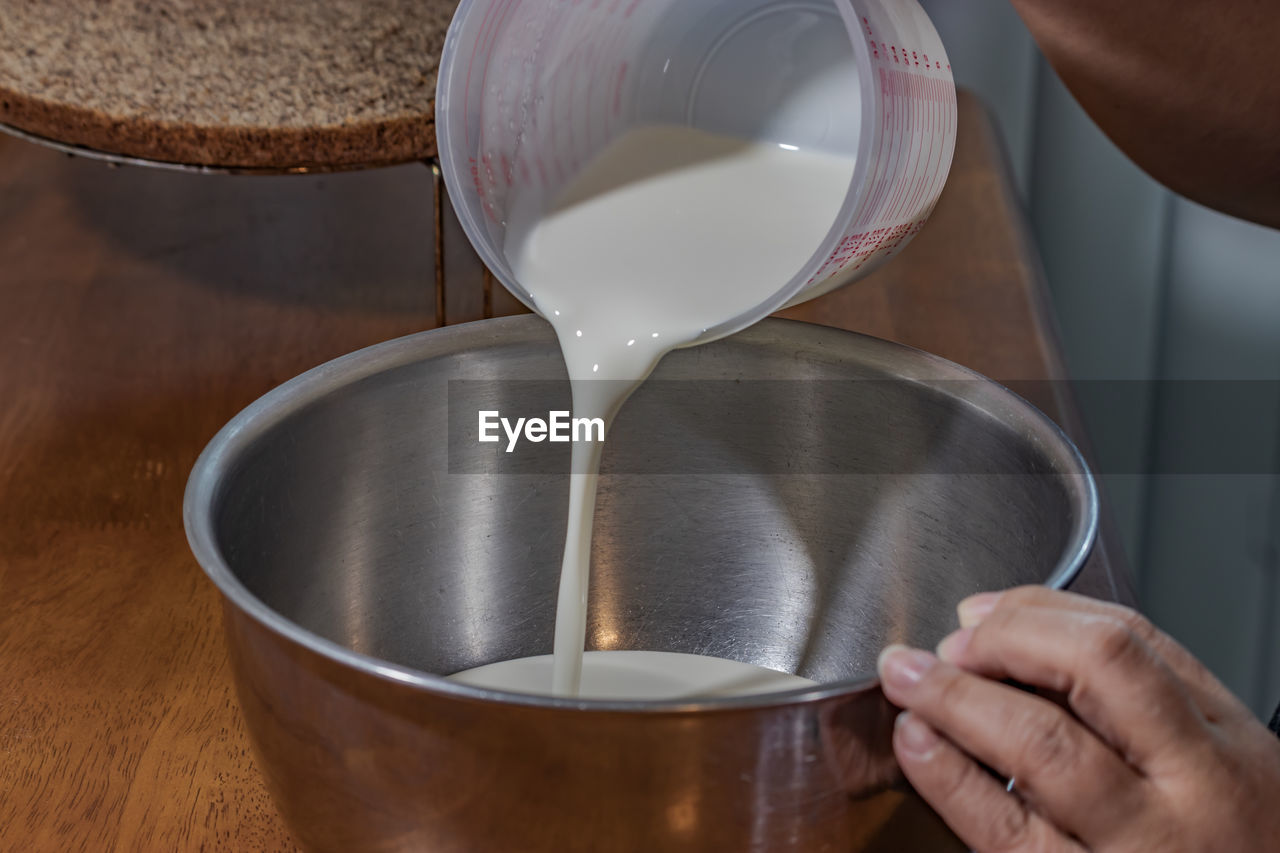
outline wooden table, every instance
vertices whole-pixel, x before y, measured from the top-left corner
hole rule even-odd
[[[0,139],[0,490],[0,850],[289,850],[293,846],[262,786],[236,706],[221,635],[218,596],[188,553],[179,514],[185,478],[200,449],[227,419],[263,392],[306,368],[350,350],[434,325],[434,298],[421,285],[430,279],[430,176],[421,167],[324,178],[213,178],[139,170],[111,170],[10,139]],[[1064,373],[1037,260],[992,125],[976,101],[963,97],[956,169],[934,219],[901,258],[874,278],[788,313],[793,316],[852,328],[922,347],[1001,379],[1061,379]],[[1107,531],[1079,586],[1095,594],[1131,600],[1114,535]],[[1045,384],[1039,401],[1079,436],[1079,421],[1063,384]]]

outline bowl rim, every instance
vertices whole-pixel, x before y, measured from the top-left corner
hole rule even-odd
[[[225,475],[244,451],[272,427],[335,390],[381,372],[470,349],[555,341],[549,325],[535,314],[484,320],[420,332],[367,347],[317,366],[276,387],[239,412],[211,439],[194,464],[184,492],[183,519],[189,545],[200,566],[227,602],[271,632],[332,661],[371,676],[435,694],[459,699],[547,709],[636,713],[682,713],[756,709],[822,701],[874,688],[879,683],[875,673],[774,693],[691,700],[600,700],[530,694],[477,687],[357,652],[295,624],[254,595],[236,576],[218,546],[212,510],[217,505]],[[857,354],[859,362],[903,374],[902,378],[925,385],[979,379],[964,386],[966,393],[945,392],[991,415],[992,403],[1058,445],[1064,476],[1078,481],[1073,493],[1084,505],[1056,565],[1041,585],[1061,590],[1076,578],[1091,554],[1099,533],[1100,503],[1096,480],[1082,453],[1057,423],[1016,393],[968,368],[919,349],[855,332],[772,317],[725,340],[803,344],[810,354],[830,359]]]

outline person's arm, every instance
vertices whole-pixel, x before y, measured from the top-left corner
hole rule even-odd
[[[1103,131],[1140,167],[1175,191],[1217,210],[1280,228],[1280,5],[1271,0],[1011,0],[1041,48],[1073,94]]]

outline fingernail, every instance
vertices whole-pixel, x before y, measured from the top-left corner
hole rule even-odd
[[[897,744],[902,752],[917,760],[927,760],[940,743],[939,735],[925,722],[909,712],[902,712],[896,719],[895,724]]]
[[[937,647],[937,656],[942,660],[954,663],[961,658],[971,639],[974,628],[964,628],[946,637]]]
[[[976,626],[993,611],[1003,593],[982,593],[965,599],[957,607],[961,628],[968,628]]]
[[[883,651],[878,662],[878,670],[881,678],[887,685],[900,690],[907,690],[918,684],[927,672],[936,662],[936,658],[927,652],[894,644]]]

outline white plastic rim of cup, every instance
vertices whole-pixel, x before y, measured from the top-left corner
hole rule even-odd
[[[843,206],[813,257],[773,297],[751,310],[705,332],[699,343],[733,334],[784,306],[811,299],[871,272],[901,250],[925,224],[947,179],[955,146],[957,105],[954,81],[940,37],[916,0],[462,0],[449,30],[441,60],[435,109],[442,172],[462,227],[485,264],[510,292],[536,312],[537,305],[513,274],[504,251],[507,219],[513,210],[542,210],[602,148],[631,128],[653,124],[684,125],[714,133],[853,156],[856,161]]]

